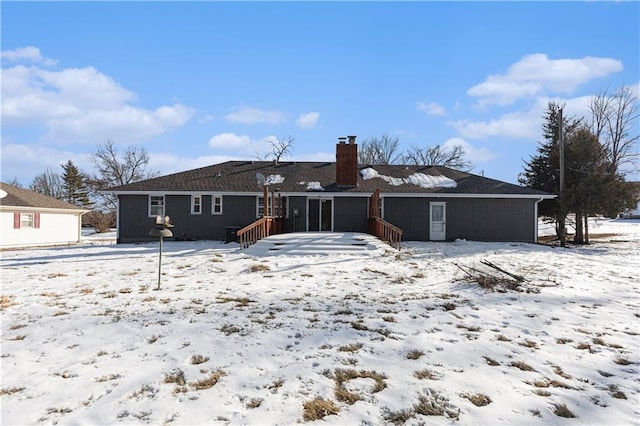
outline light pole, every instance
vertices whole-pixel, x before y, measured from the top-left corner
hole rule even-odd
[[[170,221],[170,216],[161,217],[163,216],[157,216],[154,224],[154,228],[149,232],[149,235],[155,237],[159,237],[160,244],[159,249],[158,277],[158,281],[156,290],[160,290],[161,280],[161,269],[162,259],[163,241],[164,237],[172,237],[173,235],[172,231],[168,228],[172,228],[174,225]]]

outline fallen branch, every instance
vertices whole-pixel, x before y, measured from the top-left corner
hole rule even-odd
[[[480,263],[481,263],[492,268],[497,270],[509,276],[514,279],[518,282],[522,282],[527,281],[523,276],[515,274],[513,274],[499,267],[491,262],[487,260],[481,260]]]

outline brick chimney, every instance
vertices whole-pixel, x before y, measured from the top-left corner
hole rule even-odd
[[[358,174],[358,158],[357,151],[356,136],[348,136],[348,138],[342,137],[338,138],[339,141],[336,147],[336,185],[341,186],[357,186]],[[348,139],[348,143],[345,142]]]

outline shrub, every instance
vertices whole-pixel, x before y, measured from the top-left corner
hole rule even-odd
[[[333,415],[338,413],[339,409],[334,402],[318,397],[313,400],[305,402],[303,405],[303,417],[305,421],[311,421],[320,420],[329,415]]]

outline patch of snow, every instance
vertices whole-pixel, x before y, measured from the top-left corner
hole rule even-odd
[[[324,189],[320,184],[319,182],[315,181],[311,182],[308,182],[307,185],[307,189],[309,190],[324,191]]]
[[[270,175],[266,178],[265,183],[265,185],[278,184],[284,182],[284,177],[278,174],[274,174],[276,175]]]
[[[360,171],[362,177],[366,180],[374,178],[379,178],[393,186],[399,186],[403,184],[412,184],[424,188],[434,188],[438,187],[449,188],[456,188],[457,184],[454,180],[441,175],[437,176],[429,175],[421,173],[416,173],[411,175],[406,178],[398,178],[379,174],[375,169],[368,167]]]

